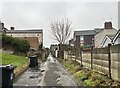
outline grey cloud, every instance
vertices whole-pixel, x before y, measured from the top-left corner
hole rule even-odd
[[[51,35],[50,30],[50,22],[53,20],[61,18],[69,18],[72,22],[73,28],[75,29],[79,29],[88,28],[92,29],[95,27],[103,27],[103,24],[105,20],[110,20],[111,17],[115,28],[119,27],[118,26],[118,17],[117,2],[88,2],[90,3],[84,2],[6,2],[2,4],[2,19],[5,23],[6,27],[9,28],[10,26],[14,26],[18,29],[25,28],[43,28],[44,32],[44,45],[47,46],[48,46],[55,41],[50,38]]]

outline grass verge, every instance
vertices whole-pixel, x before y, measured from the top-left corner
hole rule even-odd
[[[6,65],[11,64],[15,66],[17,66],[17,68],[15,68],[14,72],[16,73],[21,73],[17,71],[20,71],[20,68],[22,70],[23,69],[28,65],[29,61],[26,57],[22,56],[13,55],[6,53],[0,53],[0,58],[1,56],[0,61],[1,65]],[[18,75],[19,74],[17,74],[17,75]]]
[[[28,62],[28,58],[27,60],[26,57],[13,55],[5,53],[1,54],[0,53],[0,57],[3,57],[1,58],[0,59],[3,59],[1,60],[0,61],[3,61],[1,62],[2,64],[3,65],[11,64],[18,67],[19,67]]]
[[[60,61],[68,70],[71,74],[73,74],[80,85],[87,86],[119,86],[120,88],[120,83],[108,78],[108,76],[98,73],[92,70],[87,69],[83,67],[82,66],[81,68],[79,63],[72,60],[64,60]]]

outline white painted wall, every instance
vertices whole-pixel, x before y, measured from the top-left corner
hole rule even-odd
[[[105,42],[102,47],[107,47],[109,43],[111,43],[110,39],[107,38]]]
[[[113,29],[105,29],[103,30],[97,34],[95,36],[95,48],[100,48],[101,46],[101,44],[105,36],[108,35],[116,34],[117,32],[117,30]]]
[[[56,50],[55,53],[55,57],[58,57],[58,50]]]

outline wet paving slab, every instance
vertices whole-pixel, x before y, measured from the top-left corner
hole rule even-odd
[[[76,84],[75,80],[73,80],[74,77],[69,74],[66,70],[56,59],[51,56],[49,56],[47,63],[47,69],[44,75],[44,79],[39,83],[37,84],[40,86],[51,86],[49,87],[54,86],[55,86],[55,87],[56,88],[57,85],[58,88],[60,86],[64,88],[65,86],[69,88],[69,87],[76,88],[77,86],[77,82]]]
[[[74,79],[73,81],[73,76],[71,76],[61,64],[54,58],[51,55],[49,56],[47,61],[42,63],[37,67],[33,68],[30,68],[27,70],[21,75],[14,80],[14,86],[35,86],[33,87],[37,86],[35,87],[39,86],[45,88],[43,87],[47,88],[46,87],[50,88],[48,87],[56,88],[56,86],[61,88],[61,87],[65,88],[62,86],[69,86],[68,88],[71,86],[73,87],[71,88],[76,88],[77,86],[76,82],[75,81]]]
[[[43,73],[42,75],[43,71],[41,72],[40,66],[36,66],[38,67],[33,67],[28,69],[22,74],[15,79],[14,82],[13,86],[16,86],[14,87],[19,86],[37,86],[37,85],[40,81],[40,77],[42,77]]]

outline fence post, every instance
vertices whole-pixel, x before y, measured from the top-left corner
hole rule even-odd
[[[91,69],[93,69],[93,46],[91,46]]]
[[[80,56],[79,53],[80,55],[80,49],[76,48],[75,49],[75,63],[77,61]]]
[[[77,50],[75,46],[75,61],[76,63],[77,55]]]
[[[111,51],[110,53],[111,44],[108,44],[108,59],[109,67],[108,65],[109,69],[109,78],[111,78]]]
[[[82,63],[82,48],[81,47],[80,52],[81,64],[81,68],[83,66]]]

